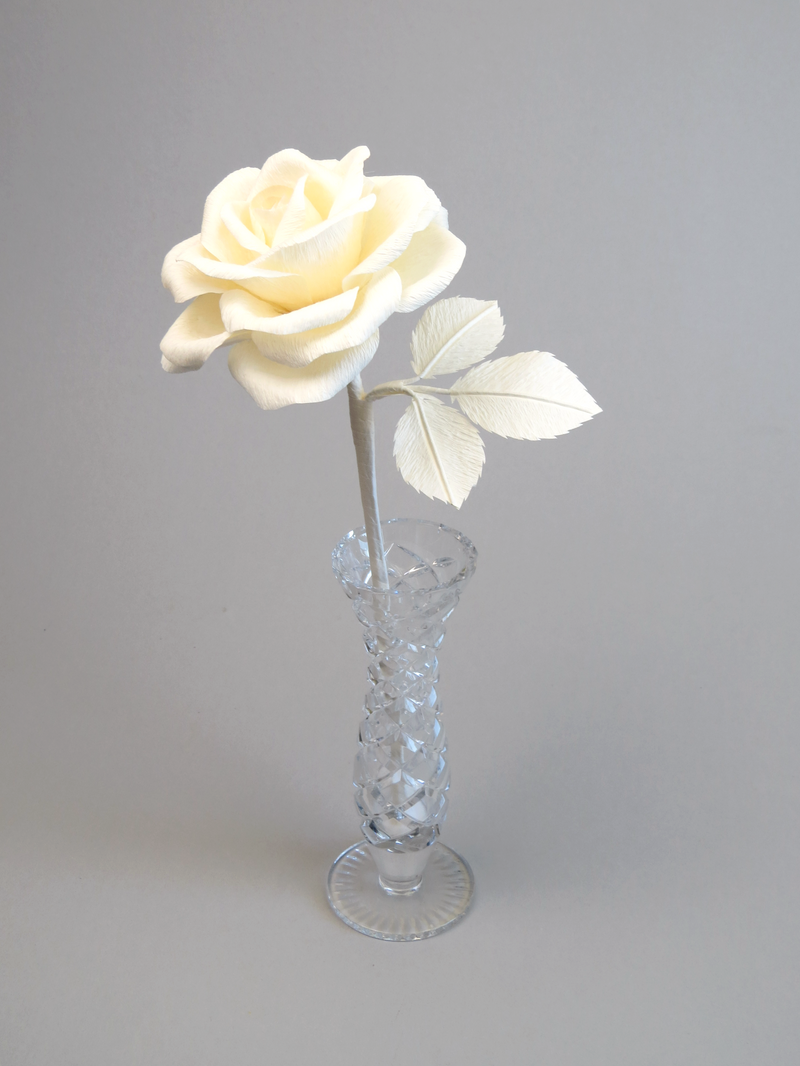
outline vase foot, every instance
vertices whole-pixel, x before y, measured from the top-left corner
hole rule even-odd
[[[365,840],[345,850],[335,861],[328,875],[327,896],[334,913],[350,927],[369,936],[390,941],[413,941],[437,935],[458,922],[468,911],[474,891],[474,879],[468,863],[440,841],[432,845],[421,883],[410,893],[387,892],[380,884],[378,870]]]

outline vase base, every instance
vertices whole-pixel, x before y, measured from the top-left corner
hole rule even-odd
[[[401,894],[388,892],[380,886],[378,870],[365,840],[345,850],[335,861],[328,875],[327,896],[334,913],[348,926],[368,936],[390,941],[410,941],[424,939],[445,931],[465,916],[471,904],[474,888],[474,879],[468,863],[456,853],[440,842],[433,844],[421,884],[412,892]]]

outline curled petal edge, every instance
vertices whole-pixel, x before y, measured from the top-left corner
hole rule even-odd
[[[421,178],[410,176],[397,176],[387,180],[382,187],[373,208],[365,218],[365,225],[362,237],[362,253],[365,257],[342,279],[342,287],[346,289],[354,285],[362,284],[364,276],[368,276],[393,263],[406,249],[415,234],[427,227],[441,206],[437,197]]]
[[[392,265],[401,278],[403,288],[397,312],[410,312],[420,307],[441,293],[450,283],[462,265],[466,252],[466,244],[433,221],[425,230],[414,235],[406,250]]]
[[[379,335],[378,330],[363,343],[347,350],[326,354],[305,367],[290,367],[266,358],[250,340],[237,343],[229,352],[228,363],[231,373],[263,410],[272,410],[298,403],[312,403],[327,400],[343,389],[369,363],[378,347]]]
[[[219,259],[242,263],[247,263],[253,256],[253,252],[243,248],[235,237],[230,232],[222,220],[222,212],[226,204],[232,201],[242,201],[247,199],[260,173],[258,169],[247,167],[233,172],[225,177],[209,194],[205,203],[201,228],[201,236],[204,247]]]
[[[234,287],[234,281],[220,278],[215,278],[205,274],[196,264],[184,257],[192,255],[201,256],[201,238],[198,234],[174,246],[166,255],[162,268],[161,278],[163,286],[169,291],[177,304],[206,293],[221,293]]]
[[[220,308],[223,322],[230,331],[241,330],[256,331],[278,335],[299,334],[309,330],[337,324],[346,318],[351,312],[360,290],[349,290],[332,297],[289,312],[285,312],[243,290],[237,290],[225,294],[220,300]]]
[[[220,315],[218,294],[206,294],[198,297],[179,315],[161,341],[162,354],[172,366],[187,370],[199,369],[216,349],[240,339],[242,335],[227,331]],[[162,360],[162,367],[169,372],[176,372],[164,366]]]
[[[361,345],[397,310],[402,291],[402,283],[399,275],[390,266],[375,275],[364,288],[360,289],[351,313],[339,323],[296,334],[281,335],[253,330],[252,340],[266,358],[290,366],[305,366],[330,353],[337,353]]]
[[[162,355],[161,364],[163,370],[168,373],[176,374],[188,372],[200,368],[195,366],[180,366],[170,361],[166,356]]]

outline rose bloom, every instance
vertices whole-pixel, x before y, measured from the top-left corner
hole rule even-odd
[[[161,344],[163,368],[172,373],[198,369],[215,349],[230,344],[229,365],[232,374],[264,410],[328,399],[348,384],[369,362],[377,349],[380,325],[395,311],[411,312],[442,292],[463,263],[465,245],[448,231],[447,213],[432,190],[418,176],[364,177],[363,168],[369,149],[359,146],[340,160],[316,161],[291,148],[270,156],[261,170],[246,167],[227,176],[207,197],[200,234],[175,246],[165,258],[161,279],[178,303],[194,298],[168,331]]]

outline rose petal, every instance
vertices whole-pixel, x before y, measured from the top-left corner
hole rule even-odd
[[[306,279],[297,274],[286,273],[280,270],[267,269],[253,264],[244,265],[220,262],[209,257],[201,247],[189,246],[182,254],[182,259],[201,273],[218,280],[216,284],[228,282],[223,291],[240,287],[269,302],[288,310],[293,310],[312,302],[311,291]]]
[[[231,342],[232,334],[226,330],[220,315],[219,304],[219,296],[213,294],[198,296],[178,317],[162,340],[161,351],[170,363],[184,369],[198,369],[218,347]]]
[[[342,279],[357,263],[360,255],[363,215],[356,204],[348,214],[335,220],[325,220],[317,226],[301,235],[301,239],[261,257],[252,264],[261,268],[299,275],[305,278],[311,295],[311,302],[322,300],[342,292]]]
[[[449,221],[447,209],[442,206],[440,206],[431,220],[445,230],[449,230]]]
[[[402,292],[402,281],[392,268],[387,268],[370,280],[369,284],[359,291],[352,312],[340,323],[315,329],[299,334],[292,334],[283,336],[265,332],[253,332],[252,339],[262,353],[269,358],[289,366],[302,366],[327,354],[356,346],[373,334],[397,308]]]
[[[337,170],[342,174],[342,183],[329,212],[329,217],[333,218],[350,208],[361,198],[364,184],[363,166],[370,153],[368,148],[362,146],[352,150],[343,158],[337,166]]]
[[[221,213],[225,205],[233,201],[247,200],[259,173],[258,169],[249,167],[235,171],[222,180],[212,191],[206,199],[201,230],[202,243],[206,249],[220,260],[237,263],[247,263],[254,257],[254,253],[243,248],[222,222]]]
[[[345,219],[354,216],[364,214],[372,210],[376,202],[376,196],[372,194],[367,194],[339,212],[337,216],[321,220],[303,230],[298,232],[296,236],[283,242],[283,247],[289,247],[322,236],[329,230],[335,227]],[[265,256],[260,257],[260,261],[265,261],[272,254],[268,252]],[[281,250],[273,244],[273,248],[276,253]]]
[[[325,161],[325,165],[329,166],[340,174],[344,175],[348,173],[353,165],[360,165],[360,168],[363,172],[363,164],[370,155],[370,150],[365,146],[359,146],[350,150],[341,160]]]
[[[378,194],[390,186],[394,189],[397,183],[402,182],[420,183],[425,186],[427,198],[424,202],[417,223],[417,230],[426,228],[430,221],[435,219],[437,214],[442,210],[441,204],[435,193],[421,178],[407,175],[373,176],[368,179],[373,187],[372,191]]]
[[[342,282],[343,289],[359,283],[361,279],[389,265],[404,252],[415,232],[426,226],[440,206],[439,201],[421,178],[410,176],[396,176],[376,188],[376,203],[365,219],[359,263]]]
[[[234,282],[210,277],[184,258],[188,254],[201,253],[200,234],[178,244],[167,253],[163,264],[161,278],[164,286],[178,303],[206,293],[221,293],[233,287]]]
[[[322,218],[327,218],[332,204],[341,185],[341,176],[331,167],[310,158],[295,149],[285,149],[271,156],[264,164],[249,194],[249,199],[256,207],[260,206],[259,199],[265,191],[277,187],[282,187],[291,191],[303,176],[307,176],[305,193]]]
[[[228,362],[232,375],[264,410],[271,410],[297,403],[321,402],[330,398],[347,385],[371,360],[378,346],[378,331],[358,346],[342,351],[330,353],[303,367],[289,367],[266,358],[251,341],[240,342],[230,350]]]
[[[421,306],[440,293],[451,281],[462,265],[466,251],[465,244],[447,230],[432,222],[424,231],[415,235],[404,253],[392,265],[403,281],[403,292],[397,310],[404,312],[411,311]]]
[[[269,248],[265,241],[253,231],[249,204],[245,201],[232,201],[224,204],[219,215],[223,224],[233,238],[241,247],[258,255],[264,254]]]
[[[183,373],[198,369],[200,367],[185,367],[172,363],[166,356],[162,355],[161,360],[161,365],[163,370],[169,373]]]
[[[309,175],[303,175],[296,184],[271,242],[271,246],[274,250],[299,238],[307,226],[307,209],[310,205],[305,195],[305,185]]]
[[[242,290],[235,290],[225,294],[225,299],[220,301],[220,311],[224,325],[230,331],[257,331],[282,335],[295,334],[340,322],[349,315],[358,296],[360,290],[350,290],[323,301],[286,313]]]

